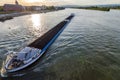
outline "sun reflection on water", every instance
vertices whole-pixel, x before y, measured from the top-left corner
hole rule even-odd
[[[42,27],[43,29],[42,24],[42,15],[40,14],[35,14],[31,15],[31,22],[32,24],[31,29],[30,29],[33,34],[37,36],[41,35],[42,30],[43,31]]]
[[[33,14],[35,15],[31,15],[33,26],[36,30],[42,29],[41,28],[41,18],[40,14]]]

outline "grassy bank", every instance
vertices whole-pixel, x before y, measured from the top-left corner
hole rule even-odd
[[[113,9],[120,10],[120,7],[116,6],[118,7],[99,7],[95,6],[92,6],[88,7],[74,7],[72,8],[78,9],[82,9],[93,10],[106,11],[110,11],[110,9]]]
[[[84,9],[93,10],[106,11],[110,11],[110,8],[100,7],[75,7],[78,9]]]
[[[0,7],[0,11],[3,11],[3,7],[1,5]]]
[[[116,7],[118,8],[111,8],[113,9],[120,10],[120,7]]]
[[[84,9],[95,10],[106,11],[110,11],[110,8],[106,8],[102,7],[104,8],[100,7],[88,7],[90,8],[86,8]]]

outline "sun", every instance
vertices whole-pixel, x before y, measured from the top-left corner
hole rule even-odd
[[[30,3],[35,2],[44,2],[44,0],[24,0],[27,2],[32,2]]]

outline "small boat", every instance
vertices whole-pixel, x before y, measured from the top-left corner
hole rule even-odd
[[[5,55],[7,55],[7,57],[5,61],[4,67],[6,71],[7,72],[12,73],[10,72],[15,72],[23,69],[29,66],[38,60],[45,52],[48,48],[56,39],[64,29],[66,26],[71,20],[74,16],[74,14],[71,14],[70,16],[65,19],[65,20],[61,22],[57,25],[47,32],[42,36],[27,46],[18,52],[15,52],[11,51],[13,52],[9,52]]]

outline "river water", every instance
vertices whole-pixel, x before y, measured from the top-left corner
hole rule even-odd
[[[19,17],[15,17],[14,19],[3,22],[4,23],[0,22],[0,63],[2,68],[2,63],[4,56],[4,54],[8,51],[16,51],[24,47],[33,41],[53,27],[72,13],[75,13],[75,16],[62,33],[57,39],[50,47],[42,58],[35,64],[31,66],[27,69],[23,71],[15,73],[11,75],[5,74],[7,75],[4,75],[9,77],[2,78],[2,76],[0,80],[53,80],[119,80],[120,78],[120,10],[112,10],[108,12],[91,10],[73,9],[67,9],[59,11],[46,13],[28,15]]]

